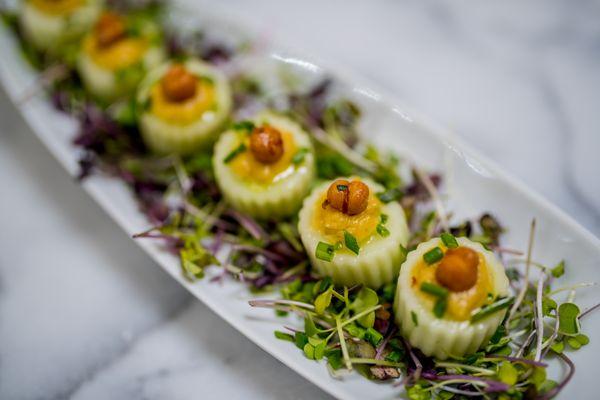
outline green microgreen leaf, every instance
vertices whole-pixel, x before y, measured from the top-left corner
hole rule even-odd
[[[558,328],[559,333],[569,336],[573,336],[578,334],[580,330],[578,316],[579,318],[580,310],[576,304],[567,302],[562,304],[558,307],[559,329]]]
[[[432,392],[428,390],[428,388],[423,386],[420,384],[416,384],[406,388],[406,394],[410,400],[428,400],[432,399]]]
[[[306,334],[302,332],[296,332],[295,335],[295,343],[298,348],[302,350],[304,349],[304,347],[308,342],[308,338]]]
[[[538,392],[546,380],[547,378],[546,369],[542,367],[534,367],[530,379],[531,381],[535,386]]]
[[[244,152],[245,152],[247,148],[245,144],[241,143],[238,147],[231,151],[223,160],[224,163],[229,163],[239,155]]]
[[[332,370],[337,370],[343,367],[344,363],[342,355],[342,351],[338,349],[335,349],[331,350],[326,350],[325,355],[327,357],[327,361],[329,365],[334,369]]]
[[[451,234],[445,232],[441,234],[441,239],[444,244],[447,248],[456,248],[459,246],[457,241],[455,237]]]
[[[420,290],[424,292],[435,296],[441,298],[445,298],[448,296],[449,292],[446,288],[440,286],[432,283],[427,282],[423,282],[421,285]]]
[[[350,306],[350,309],[356,314],[366,310],[375,306],[379,303],[379,297],[375,291],[367,287],[363,287],[358,293],[356,297]],[[375,312],[370,312],[359,318],[357,321],[360,325],[366,328],[372,327],[374,325],[375,317]]]
[[[359,254],[360,250],[357,240],[354,236],[347,231],[344,231],[344,242],[346,247],[357,255]]]
[[[542,312],[544,316],[548,316],[554,311],[557,309],[557,303],[552,298],[545,296],[542,299]]]
[[[474,311],[471,316],[471,322],[475,322],[483,319],[501,310],[509,307],[514,302],[514,297],[504,297],[499,299],[493,303],[484,306],[479,309]]]
[[[426,263],[430,265],[435,263],[439,261],[443,258],[444,254],[441,248],[436,246],[436,247],[428,251],[423,255],[423,259]]]
[[[316,248],[315,253],[316,258],[327,262],[331,262],[333,259],[335,255],[335,248],[333,245],[323,242],[319,242]]]
[[[317,296],[314,303],[315,308],[315,312],[319,315],[322,315],[325,311],[325,309],[330,305],[332,298],[332,293],[333,289],[332,285],[329,289]]]
[[[518,380],[519,373],[515,367],[510,362],[506,361],[500,364],[498,370],[498,376],[499,380],[511,386],[513,386]]]
[[[318,330],[311,316],[310,315],[305,318],[304,331],[308,338],[312,337],[318,333]]]
[[[306,343],[303,349],[305,356],[310,359],[315,359],[314,355],[315,351],[315,347],[309,343]]]
[[[560,354],[561,353],[564,351],[564,342],[562,341],[555,341],[550,347],[550,349],[556,353]]]
[[[564,274],[565,270],[565,261],[563,260],[551,269],[551,275],[552,273],[553,277],[558,278],[562,276]]]
[[[279,331],[275,331],[274,334],[276,338],[281,340],[288,341],[292,342],[293,344],[295,341],[295,337],[292,335],[288,333]]]

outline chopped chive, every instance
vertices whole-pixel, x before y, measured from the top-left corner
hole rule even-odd
[[[379,235],[383,237],[386,237],[390,235],[390,231],[382,224],[381,223],[377,225],[376,230]]]
[[[480,320],[498,311],[508,307],[513,303],[515,297],[504,297],[491,304],[482,307],[476,312],[472,314],[471,318],[471,322],[475,322]]]
[[[441,234],[441,239],[444,244],[447,248],[456,248],[459,246],[457,241],[455,237],[451,234],[445,232]]]
[[[344,191],[348,190],[348,186],[347,185],[343,185],[341,184],[336,186],[338,191]]]
[[[438,298],[434,306],[433,311],[434,315],[438,318],[442,318],[444,316],[446,309],[447,305],[447,301],[446,298]]]
[[[430,265],[439,261],[443,258],[444,254],[440,247],[436,247],[428,251],[423,255],[423,259],[426,263]]]
[[[360,248],[356,239],[353,235],[346,231],[344,231],[344,238],[345,246],[350,250],[356,254],[358,255],[360,250]]]
[[[223,161],[224,163],[228,163],[232,161],[237,156],[245,151],[246,151],[246,145],[242,142],[237,148],[233,150],[225,157]]]
[[[377,193],[376,195],[379,199],[381,201],[384,203],[388,203],[399,199],[402,195],[402,191],[398,188],[392,188],[394,189],[385,190],[387,191]]]
[[[374,346],[376,347],[383,339],[383,335],[373,328],[371,327],[367,329],[365,333],[364,338],[366,340]]]
[[[412,322],[413,322],[415,327],[418,326],[418,319],[417,314],[413,311],[411,311],[411,316]]]
[[[319,242],[316,248],[315,255],[318,259],[325,261],[330,262],[333,260],[335,254],[335,250],[334,246],[327,243],[321,242]]]
[[[240,121],[232,125],[232,129],[237,130],[243,130],[249,132],[253,131],[255,127],[254,122],[247,120],[243,121]]]
[[[384,213],[380,214],[380,223],[382,224],[386,224],[388,220],[388,218],[389,218],[387,214],[382,214]]]
[[[307,148],[301,148],[296,152],[292,158],[292,163],[296,165],[300,164],[304,161],[305,157],[305,156],[309,151],[309,149]]]
[[[449,295],[447,294],[449,293],[447,289],[432,283],[427,282],[423,282],[421,285],[420,290],[426,293],[427,293],[431,294],[440,298],[445,298]]]

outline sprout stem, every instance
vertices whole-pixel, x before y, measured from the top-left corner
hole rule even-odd
[[[536,325],[536,333],[537,337],[536,346],[535,360],[539,362],[541,360],[542,352],[542,346],[544,330],[542,306],[542,298],[544,283],[546,275],[543,273],[541,273],[538,282],[537,286],[536,301],[536,317],[535,321]]]
[[[524,279],[525,281],[522,286],[516,300],[510,310],[509,315],[506,321],[505,326],[508,331],[508,325],[513,315],[516,311],[523,301],[527,291],[529,284],[529,275],[531,264],[531,260],[533,247],[536,222],[535,217],[531,223],[527,254],[526,259],[526,267]]]

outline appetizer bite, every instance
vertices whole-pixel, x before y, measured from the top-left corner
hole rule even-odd
[[[252,121],[245,121],[234,125],[232,129],[222,134],[215,146],[213,160],[216,180],[225,198],[232,206],[240,211],[261,219],[269,219],[285,217],[294,214],[300,207],[304,198],[308,193],[315,174],[315,161],[312,145],[308,134],[295,122],[284,116],[267,112],[260,115]]]
[[[89,29],[100,13],[102,6],[102,1],[98,0],[24,0],[19,14],[19,22],[25,38],[38,50],[53,53],[60,51],[65,44],[80,37]]]
[[[145,75],[147,70],[159,64],[164,59],[164,53],[161,43],[162,37],[159,29],[155,23],[146,17],[138,16],[123,16],[107,10],[99,18],[90,32],[84,37],[77,61],[77,69],[87,90],[93,95],[102,100],[109,101],[128,96],[132,94],[140,81]]]
[[[143,139],[150,149],[159,153],[190,153],[213,143],[216,136],[228,117],[232,106],[231,93],[226,77],[220,72],[209,65],[198,60],[189,60],[183,63],[168,63],[153,70],[141,84],[137,95],[138,108],[143,110],[140,119],[140,128]]]
[[[410,252],[401,269],[394,304],[396,319],[404,337],[415,347],[419,348],[425,355],[434,356],[441,360],[451,357],[459,357],[476,351],[489,340],[500,324],[511,301],[508,296],[508,280],[503,266],[493,253],[487,250],[480,244],[465,238],[455,238],[449,234],[443,234],[441,239],[437,238],[421,243],[414,251]]]
[[[404,213],[401,207],[397,202],[384,203],[375,195],[384,188],[368,179],[356,178],[348,178],[326,183],[317,187],[305,201],[299,216],[298,231],[313,266],[320,274],[331,277],[335,283],[348,286],[363,284],[376,289],[396,278],[402,261],[402,248],[408,241],[409,233]]]

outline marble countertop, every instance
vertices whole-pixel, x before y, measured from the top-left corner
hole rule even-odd
[[[71,399],[326,398],[324,393],[269,356],[184,291],[147,257],[64,172],[29,130],[4,93],[0,91],[0,179],[3,189],[0,208],[0,399]],[[575,7],[571,0],[507,1],[412,0],[408,1],[221,1],[217,6],[206,0],[186,0],[199,8],[212,7],[260,26],[264,32],[318,56],[343,63],[400,96],[405,102],[440,121],[511,173],[556,204],[596,235],[600,235],[600,133],[600,23],[600,2],[580,0]]]

